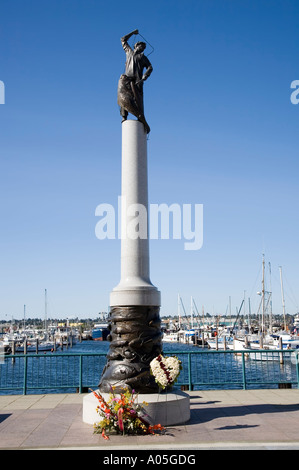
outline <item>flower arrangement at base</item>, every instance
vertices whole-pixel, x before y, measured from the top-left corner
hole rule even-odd
[[[112,387],[112,393],[110,393],[109,399],[105,401],[101,394],[92,390],[94,396],[98,399],[99,403],[97,410],[102,419],[98,422],[94,424],[94,433],[100,433],[104,439],[109,439],[108,434],[114,433],[121,434],[154,434],[158,431],[163,431],[164,429],[160,424],[154,425],[150,425],[142,415],[145,414],[143,406],[147,406],[147,403],[137,404],[136,401],[137,395],[134,390],[131,393],[127,388],[118,396],[114,395]]]
[[[165,389],[171,387],[177,380],[179,375],[182,368],[181,361],[175,356],[167,357],[163,357],[161,354],[151,361],[150,365],[150,369],[152,374],[155,378],[156,383],[158,384],[160,388]]]

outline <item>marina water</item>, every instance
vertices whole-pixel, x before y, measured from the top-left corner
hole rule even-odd
[[[177,355],[182,362],[183,367],[176,386],[181,387],[187,387],[190,382],[190,373],[192,377],[193,389],[244,389],[242,381],[245,371],[248,383],[246,388],[278,388],[278,384],[285,382],[296,384],[297,380],[296,364],[290,359],[281,364],[277,361],[261,361],[248,359],[244,361],[241,356],[231,353],[216,352],[186,344],[164,342],[162,352],[166,355]],[[109,341],[95,341],[90,340],[75,343],[72,348],[64,348],[55,352],[40,352],[37,357],[28,357],[26,368],[26,393],[78,393],[78,376],[82,375],[83,392],[91,391],[88,388],[96,388],[106,361],[106,357],[109,347]],[[14,359],[8,355],[0,364],[0,395],[22,394],[24,386],[24,357],[20,354]],[[84,356],[80,364],[80,355]]]

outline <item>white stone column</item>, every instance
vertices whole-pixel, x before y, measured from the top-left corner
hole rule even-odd
[[[147,135],[141,122],[134,120],[127,120],[122,123],[122,187],[121,194],[122,198],[121,223],[121,276],[120,283],[113,290],[110,295],[110,306],[130,306],[134,305],[151,306],[161,306],[160,293],[150,280],[149,253],[148,204],[148,182],[147,159]]]

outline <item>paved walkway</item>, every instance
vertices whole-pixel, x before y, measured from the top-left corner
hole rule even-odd
[[[99,435],[93,434],[93,426],[82,422],[82,400],[85,395],[75,394],[59,394],[16,396],[0,396],[0,449],[54,449],[133,450],[173,449],[178,450],[219,449],[299,449],[299,390],[295,389],[279,390],[190,391],[191,419],[187,424],[167,428],[164,435],[132,436],[112,436],[106,441]]]

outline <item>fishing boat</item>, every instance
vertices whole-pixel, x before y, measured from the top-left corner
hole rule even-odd
[[[208,345],[208,348],[211,349],[217,350],[234,349],[233,338],[229,336],[225,337],[218,337],[218,339],[212,338],[205,339]]]
[[[163,335],[162,340],[163,342],[174,343],[179,342],[179,337],[178,332],[164,332]]]
[[[92,339],[92,335],[91,330],[84,330],[81,335],[81,339],[84,340],[90,340]]]
[[[25,342],[16,344],[15,351],[15,352],[20,353],[21,353],[25,352],[25,348],[28,353],[31,352],[37,352],[35,351],[41,352],[52,351],[56,348],[54,342],[50,341],[46,341],[38,342],[38,345],[33,341],[27,343],[26,348],[24,343]],[[57,344],[56,347],[57,349]]]
[[[76,335],[74,333],[73,329],[69,327],[65,327],[59,326],[56,331],[54,337],[56,341],[56,344],[58,344],[61,346],[70,346],[74,345],[77,341]]]
[[[11,347],[9,343],[5,341],[0,340],[0,356],[3,355],[9,355],[11,352]]]
[[[274,334],[265,337],[267,345],[272,345],[275,347],[280,347],[280,343],[281,341],[282,349],[299,349],[299,336],[290,334],[284,331],[280,332],[277,332]]]
[[[95,324],[92,330],[91,331],[91,336],[92,340],[99,341],[106,341],[109,333],[108,324],[106,323],[98,323],[100,324]]]
[[[292,356],[293,350],[299,349],[299,337],[287,333],[283,331],[283,332],[265,336],[262,340],[258,335],[253,335],[251,339],[250,335],[246,338],[242,338],[234,339],[234,349],[237,351],[244,351],[253,352],[247,356],[254,360],[261,360],[263,361],[282,360],[282,355],[281,350],[288,351],[283,353],[283,359],[290,359]]]

